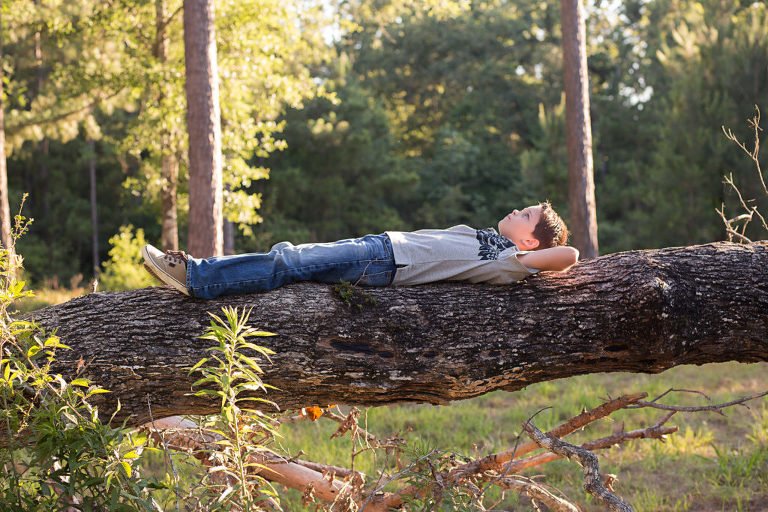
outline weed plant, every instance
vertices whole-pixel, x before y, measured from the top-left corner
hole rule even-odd
[[[79,375],[69,381],[51,371],[57,352],[70,349],[53,333],[47,333],[32,321],[14,319],[11,312],[14,301],[32,295],[17,278],[22,268],[22,258],[14,253],[15,241],[26,232],[30,221],[19,214],[15,218],[11,247],[0,249],[0,400],[2,407],[0,414],[0,467],[0,510],[47,511],[74,507],[81,510],[156,510],[149,493],[152,483],[142,478],[133,467],[147,436],[101,421],[98,408],[91,403],[91,397],[109,392]]]
[[[90,381],[82,369],[68,379],[51,370],[60,350],[70,350],[54,332],[47,332],[33,321],[15,318],[14,301],[33,295],[17,277],[22,269],[22,258],[13,254],[14,243],[10,250],[0,248],[0,459],[0,511],[140,511],[187,510],[213,511],[224,510],[250,511],[261,510],[261,503],[265,498],[277,503],[274,491],[253,471],[258,465],[252,458],[262,447],[260,442],[274,434],[269,417],[249,404],[271,405],[270,401],[252,394],[264,392],[271,387],[262,382],[258,358],[270,356],[270,351],[251,342],[252,337],[270,335],[247,326],[250,312],[239,313],[237,309],[225,308],[223,318],[215,316],[202,338],[215,342],[209,355],[190,370],[201,374],[195,395],[221,399],[220,413],[199,420],[200,429],[214,442],[205,444],[195,457],[210,462],[207,469],[198,464],[180,478],[174,461],[183,458],[155,447],[148,429],[132,429],[123,424],[113,424],[120,404],[109,419],[100,414],[95,398],[109,391]],[[26,231],[30,221],[17,214],[13,237],[14,242]],[[159,454],[172,462],[164,471],[154,471],[149,467]],[[253,351],[253,356],[244,355],[243,350]]]
[[[279,498],[269,483],[257,473],[263,467],[258,461],[264,443],[276,434],[269,416],[251,403],[278,409],[274,403],[253,393],[265,392],[273,387],[261,380],[263,372],[257,360],[244,354],[247,349],[267,359],[275,352],[249,341],[254,337],[274,335],[248,326],[250,310],[240,313],[237,308],[224,307],[223,318],[210,313],[213,320],[202,338],[213,341],[215,345],[208,349],[210,356],[202,359],[191,369],[191,373],[198,373],[203,376],[192,385],[201,388],[193,395],[220,400],[220,414],[208,417],[201,424],[205,432],[215,435],[216,450],[207,458],[211,462],[209,487],[221,489],[215,502],[223,504],[231,503],[245,511],[258,509],[261,502],[268,501],[275,504]]]

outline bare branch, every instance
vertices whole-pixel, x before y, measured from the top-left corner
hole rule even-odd
[[[622,431],[609,436],[584,443],[580,447],[590,450],[606,449],[633,439],[648,439],[652,438],[664,440],[664,436],[677,432],[678,427],[663,427],[664,423],[670,419],[676,412],[671,412],[652,426],[645,428],[626,432]],[[505,472],[514,473],[560,459],[561,456],[551,452],[537,455],[528,458],[510,462],[505,467]]]
[[[633,512],[634,509],[630,505],[607,489],[600,476],[598,459],[591,451],[568,443],[544,433],[534,426],[529,420],[523,424],[523,428],[538,445],[561,456],[576,460],[583,468],[585,478],[584,489],[605,504],[610,510],[620,512]]]
[[[582,413],[561,424],[547,433],[553,436],[560,438],[580,429],[593,422],[646,397],[648,393],[638,393],[631,395],[625,395],[609,401],[597,407]],[[504,464],[510,461],[516,457],[520,457],[539,448],[538,444],[532,441],[507,451],[491,455],[464,465],[453,470],[454,479],[458,479],[467,475],[492,470],[501,471]]]
[[[725,206],[721,204],[721,210],[716,209],[726,227],[729,241],[735,237],[741,241],[747,243],[752,242],[745,236],[746,228],[755,213],[760,219],[764,230],[768,230],[768,224],[765,219],[759,212],[756,207],[748,206],[744,200],[738,187],[734,184],[732,173],[727,177],[725,177],[724,183],[728,184],[737,194],[740,202],[742,206],[747,213],[727,220],[725,213]],[[748,125],[753,129],[754,145],[752,150],[748,149],[746,143],[740,142],[732,130],[721,127],[727,139],[732,141],[744,151],[750,158],[753,162],[764,194],[768,196],[768,191],[762,171],[759,159],[760,143],[760,111],[757,105],[755,105],[755,115],[747,121]],[[740,234],[734,227],[734,224],[743,221]]]
[[[742,206],[748,213],[744,215],[748,216],[748,221],[744,225],[745,229],[748,223],[751,219],[753,214],[757,214],[761,221],[764,228],[768,230],[768,226],[765,219],[759,212],[757,208],[753,206],[749,206],[745,203],[750,202],[744,200],[742,196],[740,191],[733,180],[732,172],[726,180],[725,178],[725,182],[733,188],[737,194],[740,202]],[[731,220],[731,223],[742,219],[743,215],[742,216],[738,216]]]
[[[745,402],[768,395],[768,391],[764,391],[759,393],[724,403],[707,406],[681,406],[660,404],[652,402],[640,401],[633,405],[628,405],[626,409],[633,409],[646,407],[650,407],[665,410],[680,412],[694,412],[709,411],[716,412],[724,416],[722,409],[735,405],[742,405],[746,407]]]

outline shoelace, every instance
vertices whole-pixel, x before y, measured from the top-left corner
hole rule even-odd
[[[174,263],[182,263],[186,264],[188,260],[188,255],[184,251],[176,250],[167,250],[165,253],[166,258],[170,259]]]

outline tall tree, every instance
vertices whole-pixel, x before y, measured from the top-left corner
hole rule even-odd
[[[4,110],[5,107],[3,83],[4,81],[2,61],[3,57],[3,46],[2,42],[3,34],[3,27],[2,12],[0,9],[0,241],[5,249],[13,251],[11,236],[10,212],[7,173],[7,165],[5,149],[5,133]],[[11,259],[14,255],[11,251]]]
[[[581,0],[561,0],[561,25],[562,29],[564,81],[566,98],[566,136],[568,156],[570,224],[573,236],[573,244],[580,252],[582,258],[595,258],[598,254],[596,211],[593,170],[591,121],[586,50],[585,12]]]
[[[222,149],[216,45],[214,23],[214,0],[184,0],[184,33],[187,109],[187,125],[189,140],[189,228],[188,251],[196,257],[218,256],[223,254],[223,232]]]
[[[92,266],[95,278],[98,276],[100,263],[99,253],[98,232],[97,188],[96,163],[96,152],[95,141],[90,137],[87,142],[88,154],[88,162],[90,189],[90,204],[92,232]]]
[[[310,79],[310,69],[329,52],[316,27],[324,18],[298,0],[244,0],[240,2],[221,2],[216,4],[217,70],[226,80],[219,83],[221,124],[223,215],[247,234],[249,226],[259,222],[260,195],[254,193],[251,184],[268,176],[268,170],[254,156],[261,158],[282,148],[283,141],[275,140],[273,134],[281,131],[284,125],[274,120],[288,106],[299,107],[304,99],[314,97],[322,87]],[[93,31],[106,34],[107,39],[124,41],[113,60],[119,62],[121,84],[129,84],[128,95],[133,103],[129,108],[125,135],[115,133],[119,154],[124,155],[128,173],[125,184],[134,196],[142,198],[148,208],[159,212],[162,248],[172,249],[186,243],[184,229],[188,199],[188,137],[185,120],[183,0],[155,0],[138,4],[132,0],[118,0],[94,22]],[[286,19],[296,20],[288,25],[282,22]]]
[[[48,137],[44,137],[38,144],[38,154],[40,158],[38,170],[39,186],[38,188],[40,197],[34,197],[30,196],[31,203],[39,206],[38,210],[42,212],[42,218],[48,218],[50,210],[50,203],[48,195],[48,177],[49,171],[47,159],[49,152],[50,146]],[[38,27],[34,33],[34,54],[36,70],[35,96],[40,95],[44,89],[45,75],[42,40],[42,27]],[[46,223],[41,226],[43,239],[51,244],[51,231]],[[34,0],[35,9],[41,8],[41,0]],[[52,257],[52,253],[48,252],[49,257]],[[26,190],[31,193],[32,190]]]
[[[161,175],[162,179],[161,192],[161,204],[162,228],[161,245],[163,250],[177,250],[179,246],[178,234],[177,197],[179,166],[171,141],[172,136],[167,129],[160,134],[161,140]],[[167,10],[165,0],[156,0],[155,4],[156,10],[156,25],[154,55],[161,67],[165,67],[168,60],[169,43]],[[161,86],[159,102],[161,105],[165,97],[172,93],[170,84],[166,83]]]

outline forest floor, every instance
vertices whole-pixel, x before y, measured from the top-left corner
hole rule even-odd
[[[605,398],[645,391],[652,399],[671,388],[702,391],[712,399],[710,403],[703,396],[687,393],[673,393],[662,399],[661,403],[685,405],[703,405],[722,402],[768,390],[768,363],[745,364],[724,363],[699,366],[680,366],[657,375],[621,373],[605,373],[582,376],[535,384],[513,393],[501,391],[444,406],[406,404],[368,409],[363,415],[368,430],[379,438],[400,435],[406,439],[411,452],[422,453],[435,449],[475,458],[513,448],[523,422],[544,407],[551,407],[536,416],[533,423],[544,430],[603,402]],[[677,426],[680,430],[663,441],[640,440],[599,452],[601,472],[619,477],[613,489],[639,512],[688,511],[768,511],[768,397],[750,401],[749,408],[738,406],[727,409],[724,416],[712,412],[678,413],[666,424]],[[302,458],[325,463],[350,467],[352,447],[349,437],[329,440],[338,425],[334,422],[318,420],[281,426],[282,443],[291,455],[303,451]],[[605,510],[582,490],[582,469],[573,462],[559,460],[521,473],[561,491],[586,512]],[[663,410],[637,409],[621,411],[565,438],[575,444],[608,435],[622,422],[626,431],[650,426],[663,416]],[[355,458],[355,467],[374,479],[377,469],[390,464],[382,458],[361,455]],[[495,506],[493,510],[533,510],[526,499],[508,497]],[[289,510],[299,510],[297,495],[288,497]]]
[[[680,366],[658,374],[600,373],[535,384],[516,392],[496,392],[444,406],[406,404],[362,410],[361,425],[380,439],[398,435],[407,441],[403,460],[433,451],[475,458],[513,448],[523,422],[542,409],[533,422],[544,431],[611,397],[646,391],[650,400],[671,388],[701,391],[712,400],[690,393],[671,393],[661,400],[662,404],[703,405],[722,402],[768,390],[768,363],[742,364],[733,362],[700,366]],[[602,474],[616,474],[615,492],[634,506],[638,512],[707,511],[768,511],[768,396],[741,406],[730,407],[723,416],[713,412],[677,413],[667,424],[680,428],[663,442],[656,440],[639,440],[598,452]],[[339,424],[322,419],[281,425],[281,436],[273,447],[311,461],[351,467],[351,454],[361,446],[353,444],[349,436],[330,440]],[[604,510],[582,488],[582,469],[573,462],[559,460],[521,473],[558,490],[585,512]],[[625,431],[653,425],[664,413],[651,409],[623,410],[565,438],[575,444],[608,435],[623,422]],[[87,293],[83,288],[35,291],[35,296],[16,304],[20,311],[28,311]],[[367,451],[355,457],[354,468],[365,472],[370,483],[381,469],[393,470],[393,458]],[[501,498],[492,510],[533,510],[529,500],[511,494],[502,498],[492,491],[488,496]],[[280,492],[285,510],[304,510],[299,492]]]

